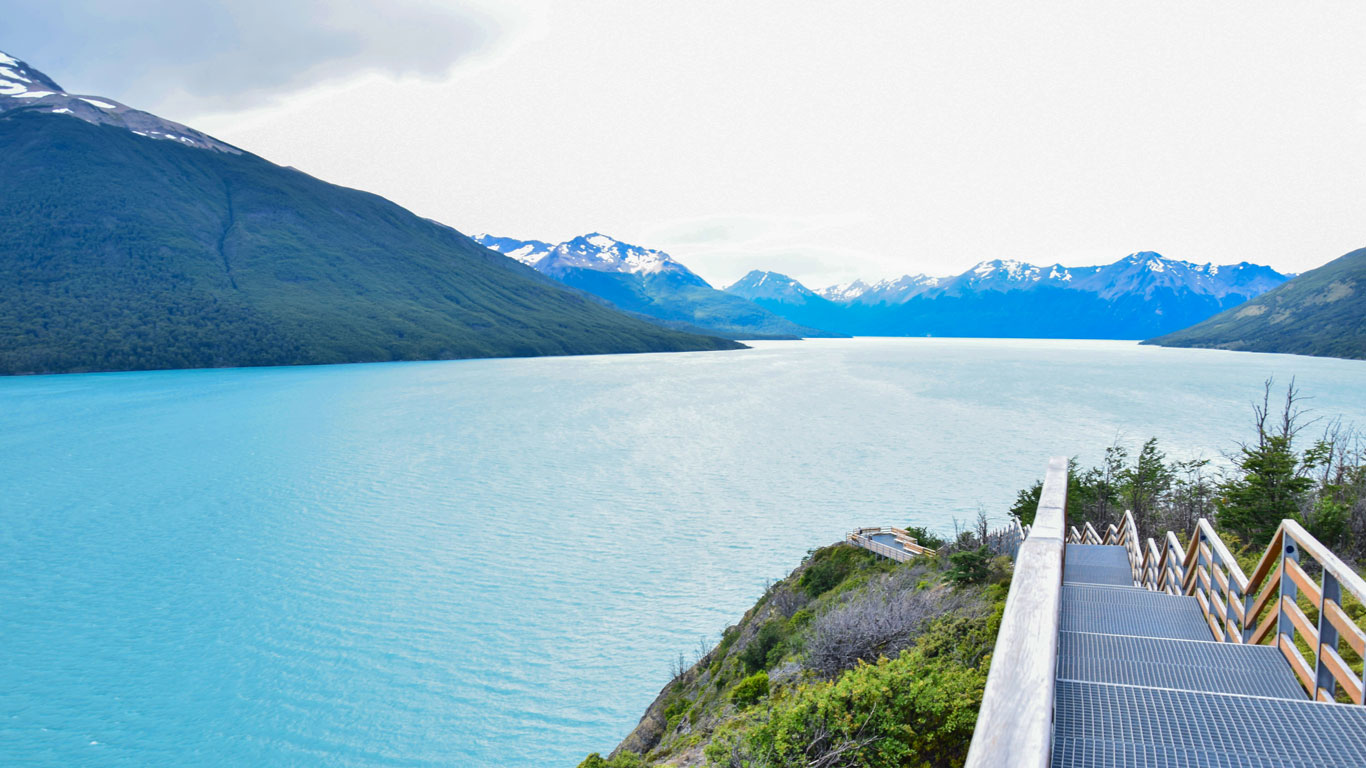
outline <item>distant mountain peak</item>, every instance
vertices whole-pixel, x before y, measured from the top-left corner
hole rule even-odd
[[[553,276],[568,269],[585,269],[602,272],[615,272],[646,275],[666,273],[673,273],[687,277],[689,281],[705,284],[703,280],[665,252],[628,244],[596,231],[556,244],[535,240],[520,240],[483,234],[474,238],[480,244],[530,265],[542,272]]]
[[[769,299],[804,302],[809,300],[823,298],[796,280],[782,273],[755,269],[751,271],[734,283],[724,289],[727,292],[751,299]]]
[[[819,295],[832,301],[850,301],[861,296],[873,287],[859,278],[853,281],[833,285],[814,291]]]
[[[127,106],[109,98],[69,93],[47,76],[16,57],[0,51],[0,115],[21,111],[74,117],[95,124],[110,125],[128,130],[144,138],[171,141],[188,146],[241,155],[241,150],[188,127]]]

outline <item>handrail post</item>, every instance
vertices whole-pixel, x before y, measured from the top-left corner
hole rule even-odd
[[[1321,598],[1318,608],[1318,633],[1319,643],[1315,650],[1316,660],[1316,690],[1314,698],[1317,698],[1317,690],[1324,690],[1331,701],[1336,696],[1337,684],[1331,670],[1324,662],[1324,647],[1337,651],[1339,640],[1338,630],[1327,617],[1326,602],[1331,600],[1341,606],[1341,587],[1338,580],[1324,568],[1322,576]]]
[[[1298,593],[1298,588],[1286,568],[1286,560],[1299,561],[1299,547],[1292,536],[1287,535],[1282,537],[1281,568],[1281,575],[1277,607],[1278,613],[1276,630],[1277,634],[1277,646],[1281,641],[1282,637],[1293,646],[1295,627],[1285,609],[1285,600],[1295,601]]]
[[[1065,517],[1067,482],[1067,461],[1064,456],[1050,459],[1035,521],[1019,552],[966,765],[970,768],[994,768],[1005,765],[1033,768],[1048,768],[1051,758],[1059,624],[1067,528]]]

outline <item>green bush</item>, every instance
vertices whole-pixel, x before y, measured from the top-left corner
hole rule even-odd
[[[950,556],[951,568],[945,572],[945,580],[957,586],[972,584],[979,584],[987,580],[991,572],[991,556],[989,551],[985,546],[975,550],[971,550],[955,553]]]
[[[677,696],[668,703],[664,709],[663,713],[667,723],[666,728],[671,731],[675,729],[683,716],[688,710],[692,703],[690,700],[682,696]]]
[[[948,543],[945,539],[932,532],[924,526],[907,526],[904,530],[921,545],[936,550],[942,547]]]
[[[816,764],[840,750],[847,750],[842,765],[876,768],[959,765],[965,759],[985,683],[985,670],[961,665],[949,656],[928,657],[918,650],[907,650],[896,660],[885,660],[849,671],[834,682],[804,686],[794,695],[777,700],[768,718],[754,723],[739,723],[722,733],[705,749],[709,760],[724,765],[738,757],[738,763],[756,768]]]
[[[592,753],[579,764],[578,768],[648,768],[648,763],[638,754],[631,752],[624,752],[609,760],[604,758],[598,753]]]
[[[838,586],[864,563],[874,556],[865,550],[845,545],[839,545],[816,551],[797,584],[807,595],[813,599]]]
[[[747,672],[766,669],[782,657],[782,645],[788,636],[787,622],[775,618],[766,622],[738,655]]]
[[[752,705],[769,694],[769,679],[767,673],[761,670],[740,681],[730,693],[730,699],[739,707],[744,708]]]

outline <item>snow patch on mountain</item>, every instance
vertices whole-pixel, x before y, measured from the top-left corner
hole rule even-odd
[[[816,294],[833,302],[848,304],[900,304],[919,296],[1025,290],[1038,286],[1088,291],[1110,297],[1126,293],[1148,295],[1159,289],[1181,290],[1220,298],[1231,293],[1252,296],[1272,288],[1290,278],[1268,267],[1243,263],[1236,265],[1197,264],[1165,258],[1154,252],[1140,251],[1107,265],[1072,267],[1055,264],[1041,267],[1016,259],[983,260],[957,276],[931,277],[924,275],[908,275],[892,280],[881,280],[871,284],[857,280],[820,289]]]
[[[203,149],[239,154],[240,150],[193,129],[146,112],[130,108],[110,99],[69,93],[50,78],[16,58],[0,51],[0,113],[19,110],[74,117],[90,123],[119,127],[149,139],[168,140]]]
[[[546,274],[551,274],[568,269],[586,269],[596,271],[648,275],[674,273],[687,277],[690,282],[706,283],[665,252],[624,243],[602,233],[594,232],[554,245],[541,241],[526,241],[483,234],[473,238],[480,244],[529,265]]]
[[[834,301],[851,301],[861,296],[873,287],[861,280],[853,281],[829,286],[825,288],[816,290],[816,293],[824,298]]]
[[[823,298],[798,281],[781,273],[759,270],[753,270],[723,290],[750,300],[759,299],[768,299],[791,303],[804,303],[813,299]]]

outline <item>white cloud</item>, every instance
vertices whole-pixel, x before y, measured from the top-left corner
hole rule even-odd
[[[228,2],[185,2],[181,0],[123,0],[116,5],[98,0],[50,0],[7,8],[5,15],[10,50],[74,91],[107,94],[133,105],[180,117],[197,114],[254,108],[307,89],[337,84],[370,74],[443,80],[455,65],[498,45],[520,19],[491,3],[426,0],[232,0]]]

